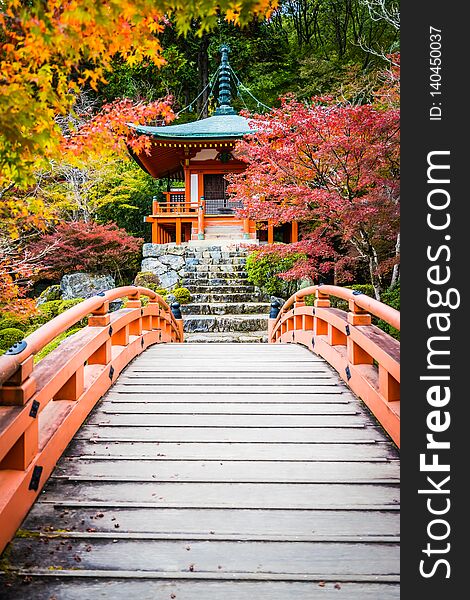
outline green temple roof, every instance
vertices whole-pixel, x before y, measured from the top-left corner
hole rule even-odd
[[[197,121],[182,124],[157,127],[149,126],[131,125],[140,134],[150,135],[155,138],[164,139],[179,139],[183,140],[200,139],[234,139],[243,137],[244,135],[253,131],[250,127],[248,119],[239,115],[233,114],[228,114],[224,115],[216,115]]]

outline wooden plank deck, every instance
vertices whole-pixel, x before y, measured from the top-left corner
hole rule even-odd
[[[129,365],[80,429],[7,552],[3,564],[19,574],[9,583],[3,582],[2,598],[67,599],[99,597],[116,599],[239,600],[254,598],[274,600],[307,599],[384,600],[399,599],[399,465],[397,452],[373,418],[324,361],[298,345],[231,344],[162,344],[151,348]]]

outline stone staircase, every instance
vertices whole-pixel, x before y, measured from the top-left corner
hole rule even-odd
[[[190,290],[193,302],[182,307],[184,321],[185,341],[189,343],[226,342],[267,342],[267,329],[269,309],[269,298],[248,282],[245,267],[247,253],[246,249],[237,249],[216,245],[198,247],[188,250],[182,284]]]

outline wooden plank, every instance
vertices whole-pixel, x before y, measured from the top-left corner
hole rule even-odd
[[[266,385],[266,383],[261,383],[258,385],[253,385],[248,383],[227,385],[216,384],[212,385],[208,383],[192,384],[188,384],[177,382],[173,384],[152,384],[151,386],[141,383],[137,383],[121,384],[118,380],[114,387],[114,392],[124,392],[139,395],[146,392],[148,393],[150,388],[153,393],[179,394],[184,394],[189,398],[194,394],[216,394],[221,395],[226,393],[244,395],[244,394],[265,396],[271,393],[308,394],[312,392],[312,385]],[[335,388],[337,384],[332,380],[325,380],[314,385],[323,392],[324,389]]]
[[[140,484],[117,482],[81,482],[79,488],[71,481],[54,479],[50,481],[47,488],[41,496],[41,502],[61,503],[69,506],[92,501],[97,507],[106,502],[116,506],[137,504],[139,506],[147,504],[163,507],[219,508],[309,509],[351,509],[372,510],[393,508],[399,506],[399,486],[390,484],[288,484],[208,483],[169,483],[145,482]]]
[[[109,426],[116,427],[123,427],[131,429],[145,427],[177,427],[246,428],[347,428],[364,427],[368,421],[360,414],[329,414],[305,415],[239,414],[224,414],[220,415],[202,414],[159,414],[149,413],[144,415],[136,413],[94,413],[88,420],[88,425],[98,425],[104,428]]]
[[[78,459],[67,457],[60,461],[52,477],[65,477],[75,480],[79,478],[94,481],[104,480],[137,481],[154,481],[169,482],[174,481],[213,482],[243,482],[252,483],[277,482],[314,483],[398,482],[399,470],[397,462],[300,462],[239,461],[155,461],[143,460],[137,461],[122,460],[117,462],[112,459],[103,459],[98,461],[91,459]]]
[[[233,374],[233,369],[228,369],[226,364],[215,364],[211,365],[205,362],[195,360],[184,362],[179,362],[176,366],[173,361],[165,361],[159,360],[154,363],[148,362],[144,363],[142,362],[134,363],[126,369],[126,374],[130,376],[136,374],[148,374],[157,375],[164,374],[168,375],[172,374],[176,376],[180,374],[192,373],[223,374]],[[268,361],[262,362],[258,361],[254,364],[251,362],[245,362],[237,361],[236,366],[237,373],[247,374],[254,373],[280,373],[287,374],[294,373],[299,374],[304,373],[308,374],[317,372],[322,373],[332,372],[324,363],[318,361],[313,363],[309,361],[299,362],[284,362]]]
[[[74,440],[66,452],[66,456],[80,456],[84,458],[111,457],[116,460],[122,457],[139,460],[149,458],[156,460],[231,460],[310,461],[336,461],[340,460],[355,461],[369,461],[397,459],[397,453],[389,444],[383,443],[358,444],[326,443],[322,444],[270,443],[261,444],[243,443],[205,443],[200,445],[188,443],[162,443],[156,444],[152,442],[99,442],[91,443],[85,440]]]
[[[331,442],[341,443],[354,442],[360,443],[384,440],[383,433],[376,428],[372,427],[326,428],[319,427],[305,428],[274,428],[180,427],[172,427],[132,428],[91,425],[84,425],[76,435],[76,439],[116,440],[134,442],[144,441],[165,442],[252,442],[256,443],[275,442],[318,443]]]
[[[116,544],[111,540],[95,540],[92,546],[83,540],[69,539],[69,544],[39,544],[35,545],[34,567],[29,569],[68,568],[98,570],[167,572],[174,573],[202,573],[209,578],[225,573],[238,573],[238,577],[250,579],[252,575],[293,575],[292,579],[317,579],[319,574],[342,576],[354,581],[357,576],[373,577],[395,574],[399,572],[399,548],[397,544],[364,543],[250,542],[218,542],[192,541],[189,549],[184,541],[121,540]],[[30,540],[17,537],[9,550],[10,561],[18,568],[30,563],[28,548]]]
[[[149,403],[123,402],[117,404],[113,402],[102,401],[99,414],[105,418],[109,414],[138,414],[142,415],[155,414],[161,415],[180,414],[192,414],[215,415],[228,414],[233,415],[237,414],[250,415],[320,415],[343,414],[358,414],[358,406],[352,406],[347,402],[335,404],[329,403],[296,403],[292,402],[286,403],[246,403],[202,402],[196,403],[192,402],[147,404]]]
[[[143,380],[143,381],[176,380],[188,381],[197,380],[220,380],[224,382],[227,380],[235,380],[239,381],[248,380],[256,380],[277,379],[291,381],[304,380],[307,382],[311,382],[326,378],[337,380],[330,371],[323,369],[319,369],[299,372],[293,371],[278,371],[271,369],[261,370],[258,366],[257,370],[244,371],[240,370],[235,371],[215,371],[206,367],[206,371],[196,370],[189,370],[172,373],[165,371],[126,371],[120,378],[121,381]]]
[[[180,393],[163,393],[151,389],[135,394],[126,389],[118,391],[113,387],[105,397],[107,401],[114,403],[124,402],[140,404],[151,403],[166,403],[170,402],[173,404],[189,402],[193,403],[200,402],[204,403],[213,402],[253,404],[274,403],[312,403],[317,402],[322,403],[329,402],[334,403],[354,401],[357,406],[357,401],[350,395],[342,391],[340,387],[322,388],[318,390],[313,389],[306,393],[296,392],[295,396],[290,393],[282,393],[259,394],[248,396],[235,393],[207,394],[193,391],[185,393],[183,389]]]
[[[389,537],[395,540],[399,533],[399,515],[395,512],[367,511],[329,511],[301,510],[297,511],[277,510],[237,510],[145,508],[136,509],[122,508],[102,511],[96,508],[75,508],[59,510],[50,504],[39,503],[34,506],[24,523],[23,530],[49,532],[54,531],[54,523],[62,533],[74,527],[77,531],[94,530],[87,535],[93,537],[94,533],[106,532],[116,534],[116,523],[119,524],[119,533],[128,532],[143,533],[156,532],[167,536],[182,535],[189,539],[196,534],[211,540],[214,536],[238,536],[242,539],[264,539],[275,536],[284,536],[292,540],[302,536],[318,537],[326,539],[355,537],[366,541],[372,536]]]
[[[136,598],[143,600],[169,599],[173,596],[178,600],[193,600],[197,598],[208,600],[237,600],[255,598],[259,600],[311,600],[318,597],[322,600],[338,599],[338,594],[350,600],[400,600],[400,587],[396,584],[336,582],[294,582],[203,581],[179,580],[124,579],[120,578],[114,579],[108,578],[104,581],[92,576],[84,578],[83,573],[62,574],[55,572],[34,580],[34,600],[49,600],[53,597],[70,600],[82,600],[86,598],[104,597],[109,599]],[[30,586],[25,585],[22,590],[5,587],[3,600],[31,600]]]

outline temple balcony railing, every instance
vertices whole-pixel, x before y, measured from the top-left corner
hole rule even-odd
[[[153,215],[162,214],[169,214],[176,215],[196,213],[198,209],[197,204],[190,202],[192,201],[187,200],[184,191],[179,192],[166,192],[164,193],[166,200],[163,201],[153,200]]]
[[[198,212],[198,204],[187,199],[183,190],[179,192],[165,192],[164,194],[166,199],[163,201],[153,200],[153,215],[183,215],[194,214]],[[204,214],[211,215],[231,215],[237,210],[244,207],[242,201],[236,201],[230,198],[206,198],[204,206]],[[202,197],[199,203],[199,208],[201,205]]]

